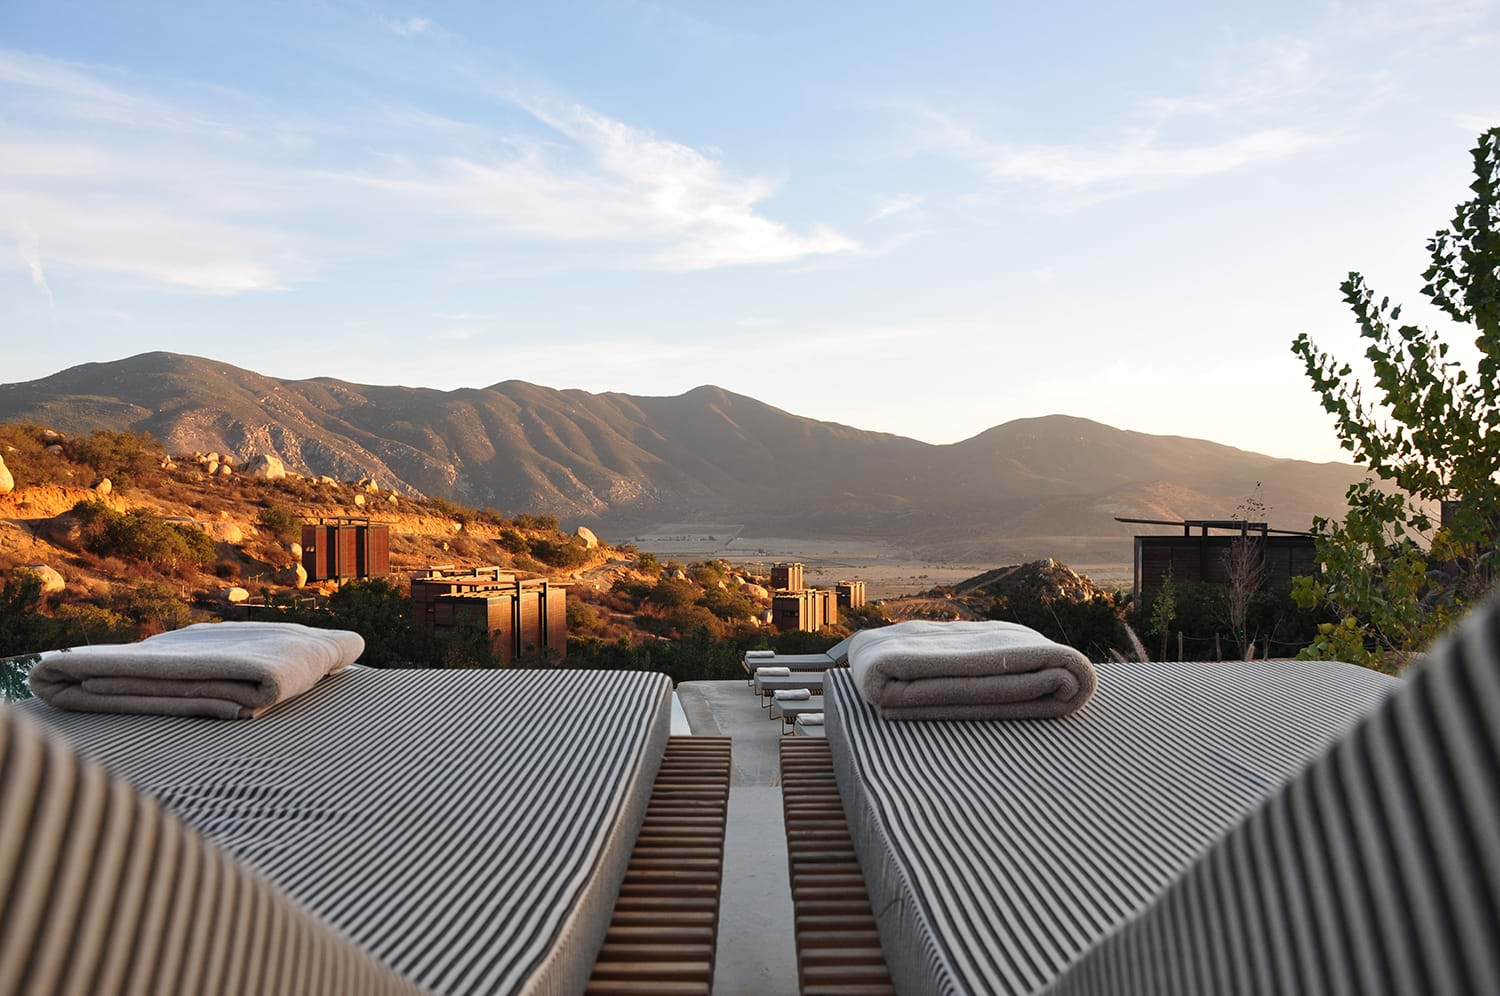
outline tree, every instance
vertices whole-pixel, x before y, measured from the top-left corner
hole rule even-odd
[[[1450,345],[1438,331],[1400,322],[1401,308],[1375,296],[1359,273],[1351,273],[1340,287],[1356,319],[1374,375],[1374,400],[1367,399],[1350,366],[1319,350],[1304,332],[1292,345],[1325,409],[1334,416],[1341,445],[1375,476],[1348,489],[1349,512],[1343,520],[1315,519],[1322,577],[1297,579],[1294,594],[1304,607],[1320,603],[1334,612],[1340,621],[1324,624],[1304,657],[1339,657],[1399,670],[1484,591],[1492,580],[1500,507],[1500,201],[1500,127],[1483,133],[1473,151],[1474,197],[1458,205],[1452,221],[1427,243],[1430,259],[1421,293],[1472,337],[1478,358],[1473,369],[1450,357]],[[1431,512],[1449,502],[1447,521],[1438,526]]]
[[[1263,540],[1248,533],[1232,540],[1224,555],[1224,564],[1228,582],[1224,590],[1226,616],[1241,659],[1251,659],[1254,647],[1254,637],[1249,631],[1248,621],[1251,604],[1265,582],[1267,573]],[[1236,511],[1236,517],[1242,521],[1264,521],[1266,506],[1260,494],[1261,484],[1257,482],[1255,492],[1244,500]]]
[[[1169,568],[1157,593],[1152,602],[1147,633],[1152,636],[1159,636],[1161,640],[1160,660],[1165,660],[1167,656],[1167,643],[1171,628],[1177,614],[1177,594],[1175,582]]]

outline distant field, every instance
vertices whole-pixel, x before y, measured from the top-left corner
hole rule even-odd
[[[997,562],[938,562],[919,558],[886,543],[849,539],[812,539],[779,537],[745,536],[741,525],[672,523],[653,527],[632,536],[611,536],[611,542],[629,542],[664,559],[687,560],[719,557],[737,564],[769,564],[779,561],[798,561],[806,565],[807,580],[821,586],[845,579],[864,580],[870,598],[900,597],[960,581],[1004,564]],[[1069,564],[1104,586],[1129,588],[1132,568],[1127,564]]]

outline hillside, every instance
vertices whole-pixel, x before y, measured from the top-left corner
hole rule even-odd
[[[527,508],[617,535],[665,521],[742,522],[749,534],[880,539],[928,557],[1000,562],[1050,555],[1079,562],[1124,561],[1132,528],[1113,522],[1115,514],[1153,517],[1224,516],[1259,482],[1276,524],[1294,528],[1341,509],[1343,491],[1358,474],[1353,466],[1282,460],[1192,438],[1148,435],[1061,415],[1015,420],[953,445],[941,445],[804,418],[719,388],[702,387],[672,398],[549,389],[517,381],[455,391],[353,384],[331,379],[281,380],[197,357],[152,352],[122,360],[77,366],[40,380],[0,386],[0,420],[27,420],[75,433],[98,427],[149,431],[171,450],[277,454],[299,473],[348,479],[372,475],[406,494],[435,495],[478,507]]]
[[[336,585],[309,583],[297,570],[301,521],[321,516],[358,515],[389,526],[391,572],[342,620],[391,649],[391,632],[401,633],[408,651],[425,650],[430,656],[407,658],[441,665],[440,647],[420,645],[407,630],[407,574],[433,566],[502,566],[525,578],[542,576],[567,585],[569,633],[584,652],[621,645],[664,653],[660,643],[704,631],[714,640],[760,645],[770,638],[797,650],[809,634],[772,635],[766,624],[771,595],[751,576],[722,562],[663,565],[649,554],[600,542],[587,529],[565,534],[551,517],[527,514],[505,517],[440,499],[397,495],[377,481],[258,476],[253,464],[223,463],[222,454],[169,454],[150,438],[102,429],[78,436],[35,425],[0,423],[0,656],[61,646],[133,640],[147,634],[229,614],[234,603],[272,600],[294,608],[340,611]],[[42,600],[6,616],[10,586],[21,576],[40,580]],[[726,642],[721,657],[738,645]]]

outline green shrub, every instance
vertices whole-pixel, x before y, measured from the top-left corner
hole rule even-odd
[[[707,588],[699,603],[719,618],[728,621],[743,621],[753,618],[757,610],[756,604],[746,596],[716,587]]]
[[[440,497],[429,497],[427,503],[430,511],[438,516],[454,520],[466,524],[476,517],[474,510]]]
[[[133,642],[140,636],[139,627],[130,619],[111,609],[89,604],[67,604],[59,607],[53,615],[59,634],[74,644],[84,645]]]
[[[637,558],[636,566],[639,571],[654,576],[659,576],[663,569],[660,561],[656,555],[648,552],[640,552]]]
[[[157,471],[166,454],[160,444],[148,433],[123,432],[101,429],[66,443],[64,448],[70,458],[87,465],[101,476],[110,478],[114,489],[125,490],[133,479],[139,479]]]
[[[514,522],[518,528],[539,531],[558,532],[558,521],[556,516],[550,515],[524,514],[515,515]]]
[[[191,610],[178,591],[166,584],[155,582],[146,582],[115,596],[114,603],[115,610],[145,628],[158,632],[178,629],[189,624],[192,620]]]
[[[667,624],[681,638],[692,634],[706,632],[715,639],[721,639],[724,634],[724,628],[719,618],[702,605],[690,604],[674,608],[667,616]]]
[[[698,589],[688,581],[668,578],[660,578],[647,596],[647,600],[653,604],[668,610],[692,604],[698,600]]]
[[[533,557],[544,564],[557,568],[577,568],[588,562],[590,556],[586,544],[576,537],[564,537],[556,539],[537,538],[530,541],[530,552]]]
[[[279,502],[272,502],[260,511],[257,520],[258,527],[283,543],[291,543],[299,540],[301,535],[302,520],[291,507]]]
[[[524,535],[512,528],[502,529],[496,541],[501,548],[515,555],[526,556],[531,555],[531,545]]]
[[[168,521],[147,509],[134,509],[121,514],[100,500],[80,501],[72,510],[82,526],[85,548],[98,555],[142,562],[160,570],[177,571],[187,568],[209,568],[217,558],[214,542],[207,533],[194,526]]]
[[[715,587],[720,582],[724,581],[727,575],[725,565],[717,560],[699,563],[691,564],[686,572],[689,579],[706,588]]]

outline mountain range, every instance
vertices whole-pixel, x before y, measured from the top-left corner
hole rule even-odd
[[[368,475],[395,488],[513,512],[547,512],[608,534],[623,535],[663,522],[743,522],[746,535],[855,538],[886,542],[924,557],[976,562],[1051,556],[1083,563],[1127,561],[1131,528],[1113,517],[1227,517],[1258,487],[1275,526],[1304,529],[1315,514],[1339,515],[1346,487],[1361,475],[1353,465],[1280,459],[1198,439],[1133,432],[1062,414],[1012,420],[957,443],[943,445],[806,418],[710,385],[668,398],[558,390],[514,380],[456,391],[356,384],[330,378],[283,380],[200,357],[154,352],[115,361],[82,364],[35,381],[0,385],[0,421],[33,421],[68,433],[105,428],[149,431],[173,450],[279,455],[293,471],[349,479]]]

